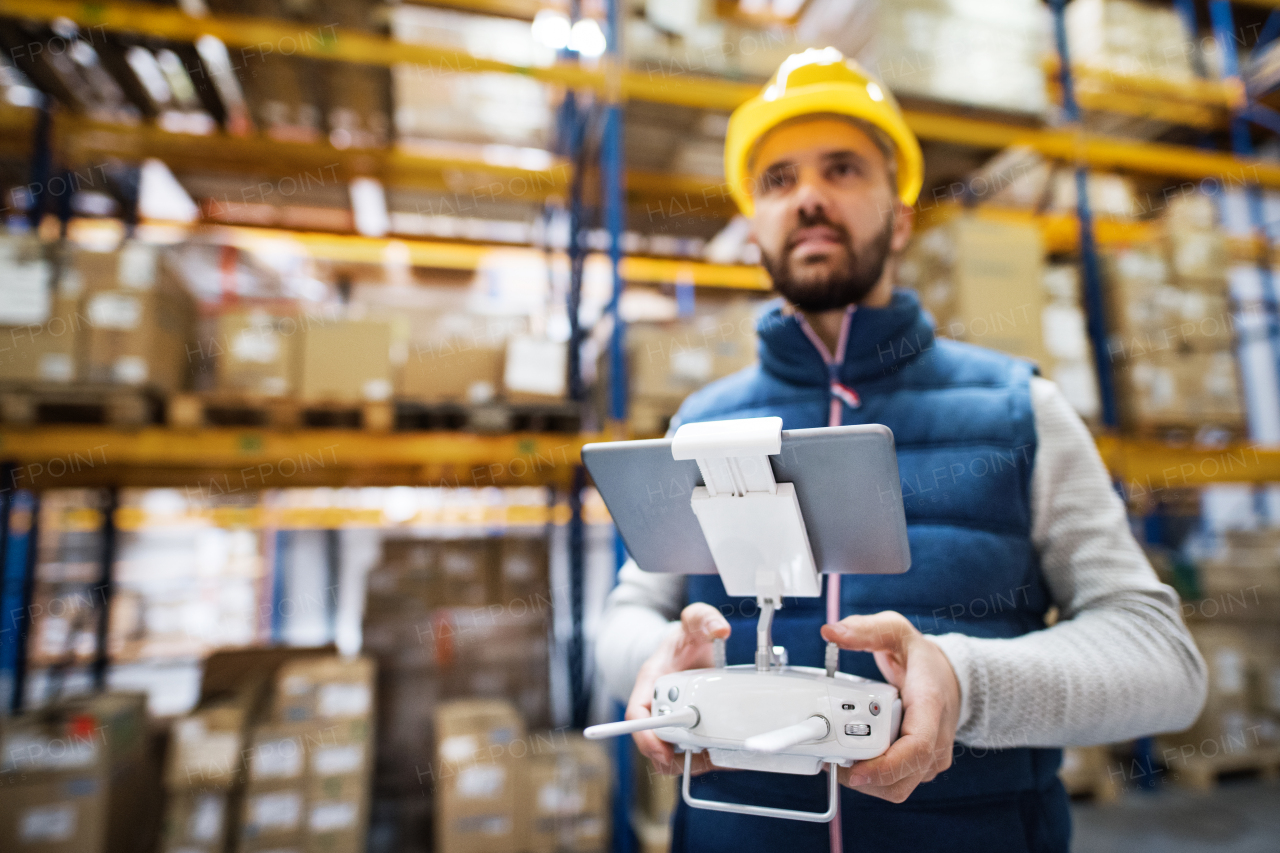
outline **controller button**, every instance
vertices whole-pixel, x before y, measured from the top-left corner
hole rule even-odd
[[[879,703],[873,700],[869,705],[870,712],[873,716],[879,714],[881,709]]]
[[[852,711],[856,710],[856,705],[852,703],[843,703],[841,707],[845,711]]]
[[[674,702],[678,698],[679,694],[678,688],[673,686],[668,690],[668,696],[669,700]]]
[[[861,723],[853,723],[844,725],[844,732],[846,735],[859,737],[871,735],[869,724]]]

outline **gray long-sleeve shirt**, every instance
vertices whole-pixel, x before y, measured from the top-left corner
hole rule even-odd
[[[1032,379],[1032,399],[1038,444],[1032,475],[1032,540],[1041,558],[1041,570],[1061,620],[1051,627],[1012,639],[982,639],[954,633],[930,636],[948,657],[960,683],[962,706],[956,739],[973,747],[1096,745],[1188,727],[1196,718],[1206,700],[1207,669],[1181,618],[1178,595],[1159,580],[1129,530],[1124,509],[1088,431],[1052,381]],[[676,624],[684,599],[684,576],[645,573],[629,560],[607,601],[597,639],[597,663],[610,693],[623,700],[629,695],[639,668]]]

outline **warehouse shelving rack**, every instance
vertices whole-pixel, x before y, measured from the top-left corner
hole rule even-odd
[[[286,433],[252,430],[202,430],[61,428],[32,431],[0,429],[0,458],[10,460],[0,500],[0,547],[6,566],[0,600],[29,601],[35,527],[37,494],[12,486],[19,470],[105,443],[111,448],[108,464],[59,477],[58,485],[182,485],[196,477],[226,475],[337,442],[343,447],[342,464],[316,472],[310,480],[290,478],[286,485],[466,485],[465,473],[511,459],[562,451],[567,462],[524,476],[492,475],[492,484],[542,484],[579,491],[582,469],[572,463],[584,442],[604,436],[411,434],[328,431]],[[758,268],[622,255],[623,200],[686,194],[724,201],[723,187],[705,178],[625,171],[621,160],[621,103],[631,99],[728,111],[756,93],[756,85],[705,77],[656,78],[625,69],[616,61],[617,3],[610,1],[609,56],[598,70],[567,63],[529,69],[448,49],[333,28],[325,38],[304,37],[297,23],[256,18],[190,17],[175,9],[132,3],[85,3],[62,0],[0,0],[0,15],[47,22],[64,17],[81,26],[187,42],[210,33],[233,49],[292,38],[300,55],[327,60],[384,66],[405,62],[464,72],[495,71],[522,75],[594,95],[606,106],[601,168],[615,289],[610,305],[616,328],[610,358],[615,375],[624,375],[622,326],[615,314],[624,281],[766,290],[768,283]],[[1115,169],[1168,177],[1280,188],[1280,164],[1255,157],[1240,144],[1234,153],[1093,135],[1074,124],[1057,128],[1029,127],[918,109],[907,111],[907,122],[922,139],[992,150],[1019,144],[1078,168],[1080,207],[1075,216],[1036,216],[1051,248],[1082,253],[1095,351],[1103,326],[1096,246],[1141,237],[1145,226],[1094,219],[1088,206],[1084,168]],[[253,138],[185,136],[146,125],[126,128],[59,114],[46,128],[63,167],[72,168],[103,156],[134,161],[152,155],[173,164],[237,173],[295,175],[300,168],[338,163],[345,177],[377,176],[389,187],[441,189],[448,171],[524,180],[547,196],[571,193],[572,169],[524,169],[478,159],[433,157],[402,150],[350,150]],[[1218,449],[1169,446],[1107,434],[1098,437],[1099,450],[1118,481],[1156,488],[1216,482],[1280,482],[1280,449],[1240,446]],[[1151,79],[1123,80],[1125,97],[1098,93],[1095,76],[1066,60],[1057,65],[1065,112],[1072,117],[1099,104],[1201,128],[1245,120],[1234,81],[1196,86],[1192,96],[1173,99],[1167,85]],[[403,239],[414,265],[473,270],[490,247],[472,243]],[[339,260],[379,263],[388,241],[342,235],[289,233],[315,255]],[[40,155],[31,145],[47,112],[0,107],[0,153]],[[0,670],[11,660],[21,669],[22,625],[0,637]],[[1262,228],[1255,238],[1236,245],[1237,255],[1271,258]],[[626,395],[620,386],[608,406],[615,425],[626,418]],[[234,226],[223,229],[234,240],[266,236],[269,230]],[[452,2],[445,5],[502,13],[503,2]],[[1214,0],[1218,29],[1230,31],[1230,3]],[[1049,0],[1059,23],[1059,52],[1068,55],[1061,20],[1066,0]],[[581,501],[573,499],[572,523],[582,524]],[[979,216],[1028,216],[978,208]],[[1255,0],[1255,4],[1276,8],[1280,2]],[[1074,73],[1083,83],[1075,99]],[[335,516],[314,521],[338,524]]]

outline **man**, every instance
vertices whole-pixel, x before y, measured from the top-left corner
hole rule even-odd
[[[1064,745],[1099,744],[1185,728],[1196,719],[1206,696],[1206,667],[1181,620],[1176,593],[1158,581],[1128,529],[1126,516],[1088,432],[1057,389],[1026,362],[978,347],[937,339],[914,294],[894,289],[896,257],[907,246],[922,175],[921,151],[888,92],[832,48],[790,56],[765,91],[733,114],[726,143],[726,173],[780,298],[758,321],[760,363],[703,389],[684,401],[674,423],[778,415],[787,429],[866,423],[887,424],[895,435],[912,556],[911,570],[899,576],[846,575],[829,602],[843,619],[827,625],[818,599],[788,599],[775,617],[773,635],[795,664],[822,667],[825,641],[839,644],[841,670],[896,684],[905,707],[900,739],[883,755],[841,771],[842,832],[848,848],[886,851],[1067,851],[1070,832],[1068,801],[1056,774]],[[648,575],[629,562],[609,599],[598,639],[598,663],[612,692],[629,699],[627,718],[648,716],[654,679],[671,671],[712,665],[711,639],[727,637],[729,664],[750,662],[754,648],[754,601],[727,597],[718,576]],[[674,851],[826,850],[828,826],[691,809],[681,804],[674,819]],[[713,769],[703,763],[694,796],[821,811],[826,778]],[[672,749],[649,732],[635,736],[639,749],[665,772],[678,772]]]

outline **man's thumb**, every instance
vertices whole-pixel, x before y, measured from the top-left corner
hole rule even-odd
[[[896,652],[902,648],[906,640],[915,630],[909,621],[899,613],[886,611],[877,614],[849,616],[837,623],[824,625],[821,630],[822,638],[829,642],[835,642],[840,648],[853,651],[877,651]]]
[[[717,637],[722,638],[727,638],[730,632],[728,623],[722,613],[710,605],[703,603],[696,603],[686,607],[680,616],[685,632],[690,635],[703,637],[709,640]]]

